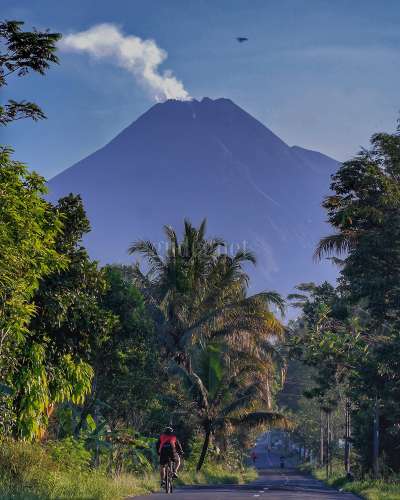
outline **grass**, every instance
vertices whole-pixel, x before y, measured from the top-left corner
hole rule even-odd
[[[130,474],[123,475],[113,478],[102,472],[88,469],[85,455],[79,463],[78,456],[65,457],[61,460],[56,459],[51,449],[36,445],[23,442],[4,441],[0,442],[0,500],[44,500],[61,499],[92,500],[121,499],[129,495],[149,493],[158,489],[159,485],[158,479],[155,474],[142,475],[140,478]],[[66,458],[70,460],[69,465]]]
[[[159,490],[159,473],[140,474],[140,477],[133,474],[122,474],[116,477],[111,477],[103,472],[88,469],[85,451],[79,450],[74,456],[73,452],[63,455],[62,459],[50,448],[28,443],[11,441],[1,441],[0,446],[0,500],[61,500],[65,499],[86,500],[113,500],[122,499],[128,496],[147,494]],[[235,471],[227,471],[222,465],[206,464],[201,472],[197,473],[189,467],[180,474],[178,484],[182,485],[201,484],[220,484],[233,483],[238,484],[251,481],[257,477],[255,470],[246,468]]]
[[[178,485],[212,484],[242,484],[250,482],[257,478],[257,471],[253,468],[245,468],[238,470],[229,471],[221,465],[211,464],[206,464],[198,474],[194,471],[187,471],[183,470],[179,475]]]
[[[99,473],[78,474],[70,473],[61,473],[57,475],[52,474],[39,484],[34,485],[30,484],[18,484],[14,482],[1,483],[0,488],[0,498],[9,500],[48,500],[52,499],[63,500],[61,499],[91,500],[122,499],[131,495],[137,495],[150,493],[159,490],[159,485],[158,480],[154,477],[139,479],[131,475],[122,475],[117,478],[111,478]]]
[[[374,480],[370,479],[366,480],[361,480],[349,481],[344,477],[342,469],[338,466],[333,468],[333,472],[332,477],[326,480],[325,469],[312,469],[312,473],[316,478],[324,481],[332,487],[356,494],[360,497],[369,500],[400,500],[400,482],[393,482],[381,480]]]

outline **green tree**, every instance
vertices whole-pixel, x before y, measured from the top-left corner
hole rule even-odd
[[[173,357],[190,372],[190,367],[193,347],[203,341],[222,337],[236,345],[240,344],[248,349],[262,348],[272,336],[280,336],[283,332],[283,328],[270,309],[271,304],[283,310],[284,302],[276,292],[266,292],[247,297],[248,277],[242,268],[245,263],[256,263],[253,253],[239,250],[233,257],[222,252],[225,246],[224,240],[219,239],[207,240],[205,236],[206,226],[205,220],[198,229],[185,220],[183,237],[181,243],[172,227],[166,226],[165,231],[168,240],[166,256],[160,255],[154,245],[148,241],[140,241],[133,244],[129,250],[131,254],[138,253],[145,257],[148,266],[147,273],[142,272],[137,264],[134,269],[134,279],[152,309],[166,356]]]
[[[342,257],[340,287],[350,304],[363,306],[368,316],[368,324],[363,328],[362,337],[369,347],[369,355],[360,366],[357,379],[358,397],[363,407],[369,406],[374,422],[367,434],[371,437],[373,453],[366,458],[366,465],[373,464],[374,475],[378,475],[378,456],[384,442],[394,441],[394,435],[398,440],[398,433],[393,422],[393,414],[399,415],[399,405],[392,402],[399,400],[399,379],[396,359],[398,355],[399,335],[400,231],[400,131],[394,134],[379,133],[372,136],[370,149],[361,151],[357,157],[343,164],[333,179],[331,188],[334,193],[326,198],[324,205],[328,213],[329,222],[337,232],[321,240],[316,252],[317,257],[336,254]],[[399,466],[398,461],[394,459],[395,449],[390,445],[383,450],[389,458],[389,464]],[[391,435],[390,441],[384,438],[379,445],[379,429],[381,436]]]
[[[225,352],[221,345],[210,344],[198,351],[194,363],[193,369],[190,373],[182,366],[176,365],[173,370],[180,378],[190,398],[194,403],[191,407],[191,413],[196,416],[198,425],[204,433],[204,441],[197,467],[198,472],[203,465],[209,446],[212,435],[217,432],[223,432],[227,427],[264,426],[278,425],[287,427],[290,423],[282,415],[265,408],[266,402],[263,397],[264,393],[264,387],[258,378],[259,364],[250,358],[233,361],[230,354]]]
[[[43,75],[52,63],[58,63],[58,59],[56,55],[56,43],[62,36],[58,33],[51,33],[48,31],[41,32],[36,30],[30,31],[21,31],[24,23],[20,21],[4,21],[0,23],[0,89],[6,85],[10,76],[15,75],[20,78],[32,72]],[[13,121],[25,118],[30,118],[37,121],[46,117],[38,105],[32,102],[22,101],[17,102],[11,99],[6,104],[0,105],[0,125],[6,125]]]
[[[47,420],[49,407],[52,403],[69,399],[76,402],[82,402],[82,398],[90,385],[91,367],[79,359],[75,359],[69,349],[55,350],[51,340],[51,329],[45,319],[46,313],[37,297],[43,296],[43,284],[65,273],[70,265],[70,255],[63,251],[59,243],[68,228],[62,226],[65,219],[59,208],[53,207],[41,197],[46,192],[44,179],[34,173],[29,173],[24,165],[11,160],[9,151],[3,150],[0,157],[0,184],[1,188],[0,207],[0,289],[1,293],[0,342],[1,376],[4,383],[11,388],[11,394],[7,394],[2,401],[9,411],[9,420],[3,422],[19,436],[31,438],[40,436]],[[54,301],[47,310],[47,316],[55,315]],[[40,335],[38,324],[47,323]]]
[[[371,355],[367,339],[364,335],[367,314],[362,308],[352,306],[345,291],[340,286],[336,289],[327,282],[318,285],[312,283],[302,284],[295,288],[302,292],[293,294],[288,297],[294,301],[294,306],[302,308],[302,314],[298,320],[292,323],[290,330],[291,356],[305,364],[304,370],[311,369],[312,377],[302,395],[315,400],[320,410],[320,441],[319,460],[321,464],[330,462],[333,450],[338,449],[337,443],[330,438],[336,435],[332,430],[336,421],[342,416],[343,436],[345,443],[343,459],[346,473],[350,473],[350,427],[351,407],[355,410],[361,394],[363,390],[360,385],[359,372],[365,373],[365,368],[371,361]],[[301,411],[298,415],[301,421]]]
[[[58,205],[50,208],[51,212],[63,222],[62,230],[58,232],[54,240],[55,250],[65,263],[63,269],[55,269],[41,279],[32,299],[32,303],[35,313],[30,319],[23,343],[19,349],[12,382],[15,391],[14,406],[16,414],[16,435],[32,439],[44,436],[48,423],[48,419],[57,403],[68,401],[78,404],[84,404],[85,396],[90,392],[93,374],[92,361],[98,345],[107,338],[115,323],[113,315],[100,307],[99,301],[107,286],[102,272],[97,269],[96,263],[91,261],[81,243],[82,236],[89,230],[89,225],[79,196],[71,195],[60,200]]]
[[[100,301],[108,286],[104,273],[98,266],[96,262],[90,259],[86,250],[82,245],[82,238],[91,229],[80,196],[70,195],[59,200],[58,205],[53,208],[55,213],[59,213],[63,224],[63,229],[56,239],[56,249],[66,260],[69,264],[61,271],[53,273],[42,280],[34,298],[37,313],[31,322],[30,328],[35,338],[50,342],[51,346],[48,351],[57,353],[70,353],[91,362],[98,346],[107,338],[114,324],[114,316],[101,308]]]
[[[121,427],[132,427],[140,431],[149,429],[147,418],[161,391],[165,378],[161,373],[158,344],[153,323],[146,308],[143,296],[127,278],[130,270],[128,266],[106,266],[103,271],[107,287],[100,300],[101,307],[116,317],[117,321],[106,341],[99,345],[93,360],[94,374],[93,390],[86,406],[86,413],[93,412],[100,414],[106,419],[111,429]]]
[[[101,307],[101,300],[108,286],[103,270],[98,269],[97,263],[91,260],[82,244],[82,237],[91,229],[80,198],[72,194],[59,200],[58,205],[53,208],[53,212],[59,214],[63,224],[63,229],[57,236],[55,242],[57,251],[67,261],[67,265],[61,270],[52,273],[42,279],[34,296],[34,304],[36,312],[30,323],[25,345],[26,355],[22,356],[17,374],[18,395],[17,410],[22,417],[20,434],[25,435],[29,430],[23,421],[27,411],[32,415],[32,429],[30,437],[42,434],[47,425],[48,417],[52,412],[56,403],[68,401],[82,405],[85,401],[85,396],[92,391],[93,377],[93,369],[98,351],[109,338],[118,321],[115,315]],[[41,370],[41,377],[47,381],[40,384],[44,405],[38,406],[34,390],[27,391],[26,377],[36,371]],[[35,371],[31,365],[30,353],[41,353],[36,359]],[[33,414],[37,407],[36,422]]]
[[[16,367],[18,350],[25,341],[29,322],[35,312],[35,306],[32,302],[32,298],[39,285],[40,279],[66,266],[67,260],[56,251],[56,240],[62,229],[62,223],[58,214],[42,197],[46,190],[44,179],[35,173],[30,173],[24,165],[11,159],[10,150],[2,149],[0,153],[0,314],[0,368],[1,378],[6,384],[10,384],[10,378]]]

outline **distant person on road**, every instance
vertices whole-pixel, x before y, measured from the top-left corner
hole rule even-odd
[[[284,456],[280,456],[280,467],[281,469],[285,468],[285,458]]]
[[[160,436],[156,444],[156,448],[160,459],[160,468],[161,484],[163,487],[165,480],[165,469],[170,459],[174,462],[174,477],[177,478],[177,473],[179,469],[180,465],[180,458],[183,454],[183,450],[181,445],[175,434],[173,429],[168,426]]]
[[[257,457],[257,455],[255,451],[253,450],[251,453],[251,457],[254,465],[255,465]]]

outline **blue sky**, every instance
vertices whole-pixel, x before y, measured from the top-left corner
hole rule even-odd
[[[396,0],[231,0],[81,0],[56,1],[51,0],[0,0],[2,18],[25,20],[27,27],[49,28],[66,34],[86,30],[100,23],[114,23],[126,34],[154,40],[169,56],[160,69],[170,69],[193,97],[228,97],[259,119],[288,143],[315,149],[342,160],[356,153],[361,145],[367,146],[370,135],[377,130],[394,130],[400,107],[400,2]],[[1,130],[0,142],[13,146],[17,157],[47,177],[51,177],[102,146],[152,105],[153,101],[146,90],[125,70],[105,60],[93,60],[86,53],[64,52],[60,54],[61,64],[51,69],[46,77],[32,76],[11,81],[2,98],[29,99],[41,104],[49,119],[39,123],[21,121]],[[239,45],[234,38],[243,35],[249,37],[249,42]]]

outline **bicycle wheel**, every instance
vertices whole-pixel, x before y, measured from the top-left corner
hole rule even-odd
[[[166,468],[165,477],[165,490],[166,494],[168,494],[170,489],[169,483],[170,479],[169,474],[168,467]]]
[[[166,467],[165,478],[165,489],[167,494],[173,493],[172,492],[172,473],[171,462],[169,461]]]

